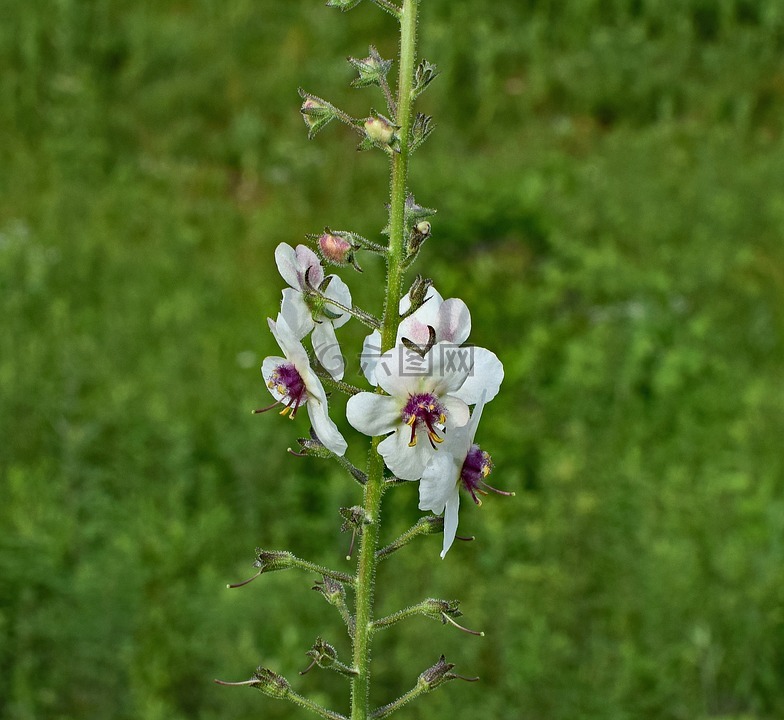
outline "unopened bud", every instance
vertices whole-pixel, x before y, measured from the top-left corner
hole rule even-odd
[[[365,120],[364,127],[367,138],[376,144],[383,145],[389,145],[394,138],[395,132],[394,126],[385,118],[381,116],[370,117]]]
[[[318,246],[321,253],[325,260],[339,266],[343,266],[350,262],[355,248],[344,238],[338,235],[331,234],[328,230],[318,237]]]
[[[301,89],[299,91],[303,101],[300,109],[305,123],[308,128],[308,137],[313,138],[317,132],[337,116],[336,109],[328,102],[318,97],[308,93]]]

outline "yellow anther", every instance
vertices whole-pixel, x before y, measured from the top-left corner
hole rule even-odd
[[[408,420],[406,422],[407,425],[412,426],[414,425],[417,419],[417,416],[412,414]]]
[[[444,438],[439,437],[436,433],[432,431],[428,431],[428,434],[431,440],[436,443],[442,443],[444,440]]]
[[[415,447],[417,443],[417,437],[415,433],[412,437],[412,438],[408,445],[410,447]]]
[[[271,389],[275,386],[275,383],[271,380],[267,382],[267,387]]]
[[[284,416],[288,415],[287,414],[291,409],[288,405],[281,410],[279,414]]]
[[[439,417],[439,422],[441,425],[445,425],[447,420],[446,415],[442,413]]]
[[[481,473],[483,477],[487,477],[490,473],[490,467],[487,465],[483,465],[481,471]]]

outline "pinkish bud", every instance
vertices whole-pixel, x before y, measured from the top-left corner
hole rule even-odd
[[[326,261],[342,266],[350,262],[354,248],[345,238],[326,232],[319,236],[318,241],[319,250]]]
[[[366,118],[364,125],[366,136],[375,143],[383,145],[389,145],[392,141],[394,137],[394,126],[384,118],[380,116]]]

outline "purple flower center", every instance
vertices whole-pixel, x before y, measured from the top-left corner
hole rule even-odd
[[[476,494],[487,494],[486,489],[502,494],[509,495],[509,493],[497,490],[486,484],[484,480],[491,472],[493,465],[490,455],[474,443],[469,450],[465,459],[461,470],[460,479],[464,487],[469,493],[477,505],[482,505],[481,500]]]
[[[409,444],[410,448],[417,444],[417,430],[422,427],[426,432],[431,446],[435,449],[437,443],[443,442],[443,437],[438,436],[438,431],[446,433],[446,410],[437,397],[431,393],[410,394],[401,414],[403,422],[411,427],[411,438]]]
[[[290,411],[290,418],[294,418],[298,408],[307,401],[308,396],[304,380],[294,365],[290,363],[284,363],[275,367],[268,382],[268,387],[277,391],[282,397],[281,401],[286,405],[280,414],[286,415]]]

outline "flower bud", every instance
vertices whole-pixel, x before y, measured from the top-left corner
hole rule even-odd
[[[324,100],[301,89],[300,88],[299,93],[303,100],[300,110],[308,130],[308,137],[313,138],[317,132],[337,116],[336,110],[331,104]]]
[[[321,253],[325,260],[336,265],[343,266],[350,262],[355,248],[344,238],[338,235],[333,234],[326,230],[323,234],[318,237],[318,246]]]
[[[382,145],[389,145],[395,137],[395,129],[394,125],[381,115],[367,118],[364,123],[364,127],[367,138],[375,144]]]
[[[358,72],[358,77],[352,81],[351,86],[358,88],[374,85],[380,85],[385,81],[392,64],[392,60],[385,60],[380,57],[375,47],[371,45],[369,49],[369,57],[362,59],[349,57],[348,61]]]

